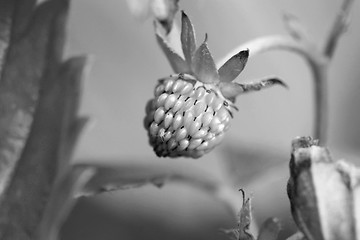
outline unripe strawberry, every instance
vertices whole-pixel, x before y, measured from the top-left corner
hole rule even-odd
[[[232,107],[226,99],[212,88],[200,82],[194,83],[195,78],[187,74],[178,74],[159,81],[159,83],[155,89],[155,98],[149,101],[149,105],[146,110],[145,126],[148,130],[150,142],[158,156],[169,156],[173,157],[180,156],[184,156],[199,157],[213,148],[222,140],[224,133],[228,128],[230,123]]]
[[[160,34],[156,34],[157,40],[168,59],[176,74],[160,80],[154,91],[154,98],[149,101],[146,108],[146,116],[144,120],[145,127],[148,131],[149,141],[154,150],[159,157],[176,157],[183,156],[197,158],[210,151],[222,141],[225,131],[229,128],[231,119],[233,115],[235,97],[241,93],[261,89],[276,84],[283,84],[279,79],[267,79],[257,83],[241,84],[232,82],[245,67],[249,53],[247,49],[231,57],[218,71],[207,46],[206,40],[196,49],[194,32],[192,24],[186,14],[182,12],[182,26],[181,37],[182,47],[185,59],[176,54],[167,44]]]

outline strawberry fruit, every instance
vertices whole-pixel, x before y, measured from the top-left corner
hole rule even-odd
[[[155,97],[148,102],[146,109],[146,116],[144,120],[144,124],[149,136],[149,141],[158,157],[177,157],[181,156],[197,158],[210,151],[222,141],[225,131],[230,127],[230,121],[233,117],[233,111],[238,109],[234,104],[236,96],[242,93],[259,90],[277,84],[285,86],[283,82],[275,78],[269,78],[255,83],[241,84],[232,81],[243,71],[248,59],[249,50],[242,51],[232,57],[221,67],[217,70],[213,59],[207,45],[207,39],[196,49],[194,29],[189,17],[182,11],[182,19],[181,40],[184,59],[172,50],[161,35],[156,33],[157,40],[176,74],[159,80],[154,93]]]

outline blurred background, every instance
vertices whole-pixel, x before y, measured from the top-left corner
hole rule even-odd
[[[94,122],[81,138],[74,161],[79,162],[106,161],[159,161],[148,144],[147,134],[142,124],[147,100],[153,97],[153,89],[158,79],[172,73],[170,66],[156,43],[151,18],[140,20],[132,15],[125,0],[73,0],[69,23],[67,55],[92,54],[95,59],[91,73],[84,83],[81,114],[91,116]],[[236,189],[243,188],[253,197],[254,214],[259,223],[271,216],[278,217],[283,223],[282,239],[294,231],[286,190],[286,183],[289,175],[287,166],[290,154],[290,142],[296,136],[311,135],[313,124],[313,92],[311,74],[303,59],[293,53],[281,52],[270,52],[250,59],[238,82],[245,82],[269,75],[278,76],[289,85],[289,90],[276,88],[238,97],[237,104],[239,109],[222,144],[209,154],[197,160],[180,158],[161,160],[179,162],[190,168],[195,168],[225,179]],[[81,199],[62,230],[62,239],[201,239],[226,239],[218,233],[217,228],[232,228],[236,222],[219,203],[207,195],[188,186],[169,184],[160,189],[151,186],[143,188],[109,193],[89,199]],[[226,0],[180,0],[179,5],[190,17],[196,29],[198,44],[207,32],[209,37],[209,47],[215,59],[220,59],[240,44],[254,38],[271,34],[286,34],[283,24],[283,14],[288,12],[297,16],[308,29],[312,37],[321,47],[341,4],[340,0],[299,1],[291,0]],[[352,22],[347,32],[341,39],[331,63],[328,86],[330,102],[328,144],[334,158],[345,158],[359,164],[360,126],[360,93],[360,52],[358,46],[360,42],[360,3],[355,1],[352,13]],[[177,13],[176,22],[180,20]]]

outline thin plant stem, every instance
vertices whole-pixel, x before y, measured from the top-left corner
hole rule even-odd
[[[328,64],[321,64],[319,65],[310,65],[314,81],[314,121],[313,138],[319,140],[319,143],[323,145],[326,144],[327,139],[328,119],[328,107],[329,109],[328,100],[327,80],[328,74]]]
[[[355,0],[344,0],[328,36],[325,40],[324,49],[320,51],[315,45],[315,43],[308,41],[310,40],[293,38],[289,36],[277,36],[279,35],[261,37],[250,41],[237,47],[219,61],[217,65],[220,66],[228,59],[240,51],[246,49],[250,49],[250,56],[254,56],[258,54],[272,50],[284,50],[293,52],[302,56],[307,62],[312,72],[314,84],[314,122],[313,137],[318,140],[322,145],[326,144],[327,139],[328,119],[328,90],[327,86],[328,82],[328,71],[329,63],[334,54],[339,38],[345,31],[349,22],[349,14]],[[298,29],[293,29],[291,30],[295,31]]]
[[[239,46],[229,54],[219,61],[218,67],[235,53],[245,49],[249,49],[251,58],[252,56],[272,50],[283,50],[293,52],[302,56],[308,64],[312,72],[314,80],[314,105],[315,103],[314,112],[314,128],[313,132],[314,138],[319,139],[323,142],[326,142],[327,119],[327,113],[328,103],[326,87],[327,77],[327,59],[313,47],[309,44],[304,43],[287,36],[277,35],[268,36],[257,38]]]
[[[224,57],[218,61],[217,66],[219,67],[235,54],[245,49],[249,49],[250,53],[249,57],[253,57],[258,54],[266,52],[272,50],[282,50],[291,51],[301,55],[306,58],[309,62],[313,62],[322,61],[322,57],[317,55],[314,53],[308,50],[307,46],[300,42],[288,36],[278,35],[272,35],[268,36],[265,36],[254,39],[242,44],[234,49],[228,54]]]
[[[327,38],[325,42],[324,53],[325,57],[332,58],[333,55],[340,37],[346,30],[349,23],[349,18],[350,12],[354,2],[354,0],[344,0],[341,6],[341,8],[335,20],[328,37]]]

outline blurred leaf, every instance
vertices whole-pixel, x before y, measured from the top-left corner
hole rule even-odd
[[[333,24],[329,34],[327,38],[326,37],[325,45],[323,50],[324,55],[328,58],[332,58],[333,55],[336,49],[336,47],[340,38],[347,29],[349,25],[350,13],[353,7],[355,1],[353,0],[344,0],[343,2],[342,0],[341,8],[338,10],[336,18]]]
[[[287,14],[284,14],[284,20],[285,26],[289,33],[294,39],[301,40],[305,42],[310,42],[310,39],[308,31],[297,18],[293,15],[289,13],[285,13]]]
[[[89,117],[77,116],[81,96],[82,84],[83,80],[88,76],[92,66],[93,60],[91,57],[85,56],[81,56],[77,57],[73,57],[62,64],[62,69],[59,75],[73,80],[69,85],[71,87],[65,92],[67,95],[65,100],[63,100],[63,108],[65,109],[62,116],[63,121],[62,126],[60,146],[57,170],[59,174],[63,174],[68,171],[70,161],[75,147],[78,141],[79,136],[89,120]]]
[[[58,181],[49,200],[48,208],[44,216],[40,225],[40,229],[38,235],[38,240],[58,240],[59,232],[63,223],[66,219],[70,213],[76,202],[73,196],[83,189],[84,186],[95,173],[95,170],[91,167],[86,168],[79,168],[75,169],[69,174],[62,181]]]
[[[150,4],[152,0],[127,0],[127,4],[131,13],[136,17],[142,19],[144,19],[148,17],[149,16],[150,8]]]
[[[278,219],[274,218],[270,218],[264,222],[261,227],[259,231],[259,235],[257,239],[258,240],[276,240],[278,237],[279,233],[281,229],[280,223]]]
[[[219,72],[220,81],[223,82],[230,82],[234,80],[243,70],[247,62],[249,55],[249,50],[244,50],[233,56],[226,62],[220,67]]]
[[[307,240],[301,232],[298,232],[288,238],[286,239],[289,240]]]
[[[30,20],[31,16],[33,12],[33,9],[36,3],[36,0],[17,0],[19,1],[11,0],[2,0],[0,3],[0,72],[2,72],[3,63],[10,44],[14,37],[18,37],[25,29],[26,26]]]
[[[214,61],[208,48],[207,43],[207,35],[205,39],[205,40],[196,51],[192,60],[192,69],[196,76],[201,82],[206,83],[215,83],[219,81],[219,78],[217,69]]]
[[[65,0],[52,0],[44,3],[38,7],[26,32],[17,39],[14,52],[9,51],[4,69],[5,77],[10,76],[14,83],[5,84],[8,95],[14,95],[11,99],[22,107],[19,111],[35,107],[27,105],[23,102],[34,95],[28,96],[27,91],[36,95],[40,83],[41,91],[29,137],[7,188],[4,192],[0,208],[0,239],[32,239],[35,235],[42,217],[55,180],[61,160],[67,163],[68,159],[62,159],[69,156],[72,147],[66,142],[74,142],[72,138],[77,136],[68,132],[74,130],[71,126],[77,126],[76,114],[78,103],[80,83],[86,61],[84,57],[73,58],[61,64],[65,35],[65,31],[69,2]],[[37,77],[42,78],[39,84]],[[18,79],[21,75],[25,79]],[[14,89],[18,95],[13,94]],[[21,88],[19,92],[18,83]]]
[[[205,192],[221,201],[230,212],[235,215],[237,209],[239,194],[222,181],[199,169],[190,169],[183,164],[170,163],[166,162],[128,161],[124,162],[116,161],[105,161],[101,160],[94,164],[80,164],[74,165],[70,171],[60,179],[53,192],[40,232],[42,237],[41,240],[49,239],[54,240],[63,222],[73,207],[75,202],[75,198],[85,196],[91,196],[105,192],[133,188],[140,187],[146,185],[154,185],[161,188],[165,183],[173,182],[185,184]],[[59,211],[61,212],[58,216]]]
[[[85,127],[88,123],[90,118],[81,116],[74,119],[72,123],[66,124],[63,134],[63,138],[61,148],[62,146],[61,154],[62,152],[62,157],[58,158],[60,159],[58,167],[59,174],[60,174],[67,171],[69,166],[69,162],[76,146],[80,135],[83,131]],[[91,65],[92,64],[87,64],[87,66]],[[81,78],[85,79],[85,76]]]
[[[175,15],[179,8],[178,4],[179,0],[126,0],[130,11],[135,17],[142,19],[148,18],[151,13],[162,26],[165,30],[167,34],[172,30],[173,23]]]
[[[0,211],[0,233],[4,234],[2,239],[18,239],[26,235],[33,236],[38,228],[46,207],[44,204],[48,199],[51,193],[55,179],[58,173],[58,167],[62,161],[68,162],[62,157],[68,157],[69,150],[66,141],[75,142],[68,136],[74,136],[68,134],[69,126],[76,123],[76,116],[71,113],[76,100],[78,90],[81,73],[86,62],[86,58],[81,57],[77,58],[73,58],[64,63],[55,72],[51,66],[51,71],[44,75],[42,87],[44,87],[39,99],[39,105],[36,112],[31,130],[30,135],[13,177],[13,179],[4,195],[4,199]]]
[[[239,240],[239,233],[238,229],[221,229],[220,232],[224,234],[228,237],[229,240]]]
[[[182,47],[186,62],[190,67],[191,65],[192,58],[196,49],[196,44],[194,28],[188,16],[182,10],[182,22],[181,39]]]
[[[38,98],[40,79],[47,67],[54,66],[61,58],[61,53],[63,46],[64,39],[63,34],[63,27],[56,23],[62,21],[63,15],[60,10],[62,9],[56,1],[50,1],[43,4],[33,11],[36,0],[3,0],[0,4],[0,77],[1,75],[0,84],[0,196],[9,183],[9,177],[12,173],[15,167],[25,143],[32,121],[36,102]],[[63,5],[66,5],[66,1],[64,1]]]
[[[155,17],[164,28],[168,34],[171,31],[175,15],[178,10],[179,6],[178,5],[179,0],[152,0],[151,4],[151,8],[153,13]]]

